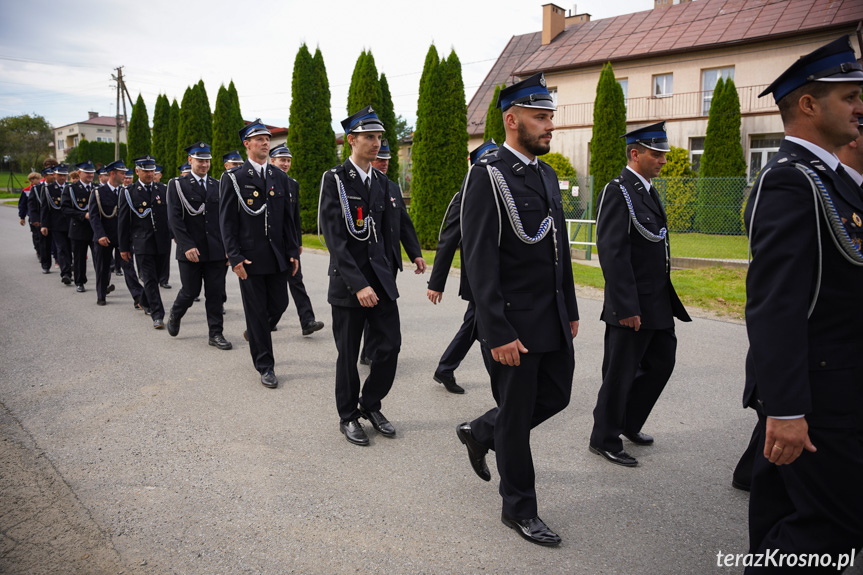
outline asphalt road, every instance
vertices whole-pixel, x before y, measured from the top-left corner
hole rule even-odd
[[[731,470],[748,440],[755,417],[740,407],[746,337],[743,325],[706,319],[678,325],[678,368],[644,430],[656,437],[655,447],[630,447],[642,465],[634,470],[614,466],[587,451],[593,407],[600,380],[603,325],[598,319],[602,302],[583,297],[571,405],[532,436],[541,517],[564,538],[558,549],[534,547],[501,524],[494,458],[488,458],[494,481],[485,484],[473,474],[454,427],[491,407],[493,402],[478,350],[472,350],[456,377],[468,393],[454,396],[430,379],[438,358],[459,325],[466,305],[456,297],[457,281],[451,277],[443,303],[435,307],[425,299],[425,277],[403,272],[399,279],[403,344],[396,382],[382,409],[398,430],[397,439],[384,439],[370,429],[370,447],[351,446],[339,432],[333,394],[335,350],[326,295],[326,255],[309,253],[302,257],[306,284],[324,331],[302,338],[293,304],[274,336],[278,390],[261,387],[242,334],[244,323],[237,278],[229,271],[225,334],[235,349],[223,352],[207,345],[203,304],[191,308],[176,339],[152,328],[149,318],[136,310],[120,277],[106,307],[97,307],[93,276],[84,295],[60,284],[59,273],[41,275],[27,232],[18,226],[14,209],[0,209],[0,346],[0,573],[182,573],[186,574],[383,572],[396,573],[618,573],[687,574],[741,571],[717,568],[717,553],[744,553],[747,548],[747,495],[730,487]],[[177,294],[180,278],[174,263],[171,290],[161,290],[167,307]]]

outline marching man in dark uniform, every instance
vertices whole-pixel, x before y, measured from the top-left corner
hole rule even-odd
[[[398,263],[392,259],[399,239],[393,235],[393,218],[400,218],[399,205],[389,200],[386,177],[371,166],[380,148],[384,127],[370,105],[361,110],[341,122],[351,149],[351,156],[342,164],[325,173],[321,185],[318,220],[330,254],[328,300],[332,307],[334,338],[338,352],[335,387],[336,405],[340,419],[340,430],[349,442],[359,445],[369,445],[369,439],[358,418],[363,417],[384,437],[394,437],[397,431],[381,412],[381,403],[393,385],[401,342],[395,275]],[[357,364],[364,325],[369,324],[369,335],[374,344],[374,360],[361,392]]]
[[[163,259],[159,273],[159,284],[162,289],[171,289],[172,287],[169,281],[170,278],[171,258],[170,257]],[[155,167],[154,176],[154,181],[160,184],[163,174],[163,167],[157,164]],[[171,239],[174,240],[173,230],[171,230]]]
[[[169,229],[165,185],[154,181],[155,159],[150,156],[135,158],[138,181],[124,189],[119,200],[118,217],[118,232],[121,257],[126,261],[131,261],[133,249],[137,261],[140,275],[154,329],[163,329],[165,313],[159,289],[159,271],[162,267],[164,258],[169,258],[171,243]]]
[[[96,276],[97,305],[106,305],[106,296],[114,290],[114,286],[110,283],[112,253],[119,244],[117,215],[119,202],[122,191],[121,184],[126,168],[122,161],[118,160],[105,167],[108,179],[105,183],[94,190],[89,203],[89,222],[93,230],[95,240],[94,251],[94,264]],[[123,271],[126,284],[136,304],[146,306],[147,302],[135,271],[133,262],[118,258]]]
[[[222,158],[223,164],[226,171],[230,170],[234,168],[242,165],[244,161],[242,156],[238,150],[234,150],[223,155]],[[224,178],[224,172],[223,175]]]
[[[54,166],[49,166],[40,171],[44,181],[40,184],[38,183],[32,186],[28,199],[28,215],[34,236],[34,242],[36,245],[43,274],[49,274],[51,271],[51,247],[52,243],[51,239],[47,234],[42,232],[41,215],[43,205],[47,201],[47,189],[50,184],[54,182]]]
[[[846,35],[796,60],[760,96],[773,93],[786,133],[778,152],[759,174],[744,213],[752,256],[747,278],[746,320],[750,347],[746,361],[746,381],[743,404],[756,410],[762,451],[755,459],[752,475],[749,514],[750,552],[830,555],[831,562],[863,546],[863,496],[863,389],[860,372],[860,355],[863,348],[863,304],[859,295],[863,279],[863,194],[839,163],[836,150],[858,137],[858,117],[863,115],[861,88],[863,72]],[[746,574],[762,571],[747,567]]]
[[[303,336],[310,335],[324,327],[324,323],[316,320],[314,311],[303,281],[301,266],[296,273],[288,278],[288,285],[296,307],[302,331]],[[299,185],[297,181],[288,176],[289,192],[289,198],[300,254],[302,254],[302,233],[299,197]],[[291,167],[292,154],[285,144],[281,144],[271,149],[269,154],[271,163],[287,174]],[[273,318],[271,325],[274,329],[280,318]]]
[[[466,445],[471,465],[481,480],[491,480],[485,457],[487,450],[494,449],[500,478],[499,491],[503,499],[501,521],[528,541],[545,546],[558,545],[562,540],[538,516],[534,471],[530,445],[531,430],[566,407],[570,398],[574,365],[572,340],[578,332],[578,313],[559,185],[554,170],[536,157],[549,152],[555,106],[541,73],[500,91],[497,105],[502,111],[507,140],[496,154],[486,155],[470,169],[462,200],[462,241],[464,262],[476,306],[477,326],[481,343],[491,356],[490,371],[492,391],[498,406],[457,428],[458,439]]]
[[[204,287],[206,316],[209,330],[209,345],[225,350],[231,349],[233,345],[224,338],[222,308],[225,295],[225,284],[227,264],[219,222],[219,183],[213,178],[208,176],[212,155],[209,145],[202,141],[185,148],[193,172],[185,176],[172,179],[168,185],[167,199],[170,225],[177,243],[176,252],[182,285],[170,311],[166,327],[172,337],[179,333],[181,319]]]
[[[435,306],[442,300],[447,278],[455,252],[461,249],[461,203],[464,186],[467,182],[466,177],[461,188],[453,197],[447,209],[441,229],[434,262],[427,290],[427,297]],[[459,296],[468,302],[462,325],[440,359],[433,376],[434,380],[444,385],[447,391],[458,394],[463,394],[465,390],[457,384],[454,373],[476,340],[475,306],[468,282],[466,273],[463,268],[460,275]],[[487,154],[497,152],[499,147],[491,138],[469,153],[471,166]],[[487,356],[483,355],[484,363]]]
[[[619,176],[606,185],[599,199],[597,214],[597,246],[605,282],[605,297],[601,319],[606,322],[602,371],[603,379],[594,413],[594,425],[590,439],[590,451],[598,454],[615,464],[632,467],[639,463],[622,448],[621,434],[637,445],[651,445],[654,438],[640,431],[673,371],[677,342],[674,330],[674,316],[683,321],[692,321],[680,301],[670,280],[670,255],[666,216],[658,195],[650,180],[660,174],[669,148],[663,121],[625,134],[627,146],[627,165]]]
[[[220,182],[220,220],[223,242],[230,264],[240,280],[240,288],[245,314],[250,351],[255,368],[261,375],[261,383],[267,388],[277,388],[278,380],[274,372],[275,362],[272,345],[270,318],[282,316],[288,304],[287,280],[290,274],[296,273],[299,263],[299,252],[289,200],[289,186],[287,176],[280,170],[271,166],[267,161],[271,133],[259,118],[239,131],[240,138],[248,152],[248,160],[241,166],[225,173]]]
[[[53,241],[56,251],[56,258],[60,268],[62,282],[66,285],[70,285],[72,281],[71,243],[69,236],[69,220],[62,212],[62,196],[66,186],[66,179],[68,175],[68,168],[64,165],[56,165],[54,169],[55,181],[43,187],[44,194],[41,209],[41,231],[43,236],[50,237],[49,242]]]
[[[87,281],[87,253],[93,251],[93,231],[89,221],[89,200],[93,187],[92,183],[95,175],[95,167],[90,160],[76,165],[79,175],[79,180],[66,187],[61,202],[62,212],[69,220],[69,236],[72,248],[73,262],[73,279],[79,293],[86,292],[84,285]]]

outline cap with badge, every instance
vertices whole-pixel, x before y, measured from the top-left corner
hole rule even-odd
[[[133,169],[127,169],[125,173],[125,176],[128,177],[134,177],[135,174],[134,173]]]
[[[54,172],[55,174],[64,175],[68,175],[69,171],[67,166],[63,164],[58,165],[54,167]]]
[[[234,150],[223,155],[222,158],[224,164],[229,162],[236,163],[243,163],[244,161],[241,155],[238,150]]]
[[[191,172],[191,166],[189,163],[185,163],[178,167],[178,171],[179,171],[181,175],[187,172]]]
[[[346,134],[368,132],[383,132],[385,129],[381,121],[371,106],[366,107],[342,121],[341,124]]]
[[[76,164],[76,169],[80,172],[91,173],[95,173],[96,169],[91,160],[86,161],[81,163]]]
[[[500,91],[496,106],[504,111],[513,106],[528,108],[539,108],[551,110],[556,110],[556,105],[546,86],[546,81],[543,73],[538,73],[522,81],[505,88]]]
[[[776,103],[793,91],[810,82],[846,82],[863,83],[863,66],[857,61],[856,56],[848,35],[845,35],[799,58],[763,91],[759,94],[759,98],[772,93]]]
[[[155,168],[155,172],[158,174],[163,172],[163,167],[160,165],[156,164]]]
[[[262,123],[259,117],[238,131],[241,141],[244,141],[258,135],[265,135],[270,136],[272,135],[268,128]]]
[[[626,138],[626,145],[638,144],[652,150],[669,153],[670,149],[665,128],[665,120],[657,123],[634,130],[619,137]]]
[[[40,171],[41,175],[47,175],[54,174],[55,170],[55,166],[49,166],[44,168]]]
[[[204,142],[198,142],[185,148],[184,149],[190,157],[201,160],[209,160],[212,158],[210,146]]]
[[[479,159],[488,154],[497,151],[499,148],[494,140],[495,139],[489,139],[470,152],[470,161],[471,165],[475,164]]]
[[[135,158],[133,160],[137,169],[140,169],[144,171],[155,171],[156,162],[154,157],[147,155]]]
[[[97,175],[103,175],[107,174],[107,170],[106,167],[103,166],[96,171]]]
[[[391,153],[387,139],[383,139],[381,142],[381,146],[376,157],[378,159],[384,159],[388,160],[391,159]]]
[[[106,172],[117,171],[122,171],[127,173],[127,175],[132,175],[130,170],[127,171],[127,168],[122,160],[118,160],[109,164],[103,168]]]
[[[284,144],[280,144],[270,150],[269,154],[270,158],[285,157],[292,158],[292,155],[288,147]]]

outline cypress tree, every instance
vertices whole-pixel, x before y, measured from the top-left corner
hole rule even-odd
[[[188,156],[184,148],[195,142],[201,141],[212,144],[212,117],[203,83],[199,81],[196,85],[188,87],[185,93],[181,104],[176,157],[177,167],[187,161]]]
[[[212,145],[213,135],[212,123],[213,119],[208,97],[203,80],[199,80],[196,88],[198,91],[198,108],[199,120],[201,127],[201,132],[202,136],[198,139]]]
[[[610,63],[605,63],[599,78],[594,107],[592,139],[590,145],[590,162],[589,167],[590,175],[593,179],[593,203],[595,207],[598,194],[609,181],[620,174],[627,161],[625,139],[619,137],[626,132],[626,109],[622,89],[615,79],[613,69]]]
[[[483,140],[493,139],[499,146],[503,144],[506,138],[502,113],[496,106],[500,91],[506,87],[506,83],[496,86],[488,108],[483,136]]]
[[[741,121],[739,97],[733,80],[719,80],[714,91],[709,113],[704,148],[698,175],[698,209],[696,213],[696,230],[709,233],[740,233],[740,208],[746,183],[746,166],[741,143]]]
[[[388,141],[391,154],[388,169],[388,178],[396,182],[400,180],[398,150],[399,145],[396,127],[396,116],[392,99],[385,74],[381,73],[379,82],[381,93],[381,103],[380,110],[377,111],[379,117],[383,123],[386,130],[384,136]]]
[[[166,147],[168,135],[168,128],[170,113],[170,104],[166,95],[160,94],[157,98],[154,110],[154,116],[152,138],[152,154],[156,159],[158,163],[163,164],[169,156]]]
[[[227,152],[237,148],[242,156],[246,159],[246,149],[239,143],[239,132],[245,125],[242,115],[237,90],[232,80],[227,88],[232,100],[231,115],[231,122],[232,138],[231,143],[227,149]],[[218,159],[221,161],[221,157]]]
[[[183,149],[192,142],[188,139],[188,135],[193,132],[192,124],[194,116],[193,110],[196,93],[191,86],[187,86],[180,104],[180,109],[179,120],[176,144],[175,143],[173,164],[175,168],[186,162],[188,155]],[[180,172],[175,172],[178,176]]]
[[[169,116],[168,128],[165,146],[165,157],[160,159],[164,169],[163,180],[165,181],[178,175],[176,168],[179,164],[175,163],[180,119],[180,106],[175,98],[171,105]]]
[[[224,171],[224,166],[221,160],[222,156],[236,147],[237,132],[233,130],[232,122],[234,113],[233,109],[234,105],[233,99],[227,88],[222,84],[218,91],[213,119],[212,163],[211,174],[214,178],[218,179]]]
[[[129,123],[127,135],[128,143],[128,165],[133,165],[132,160],[133,158],[149,154],[151,153],[151,140],[148,113],[142,96],[139,94],[138,98],[133,108]]]
[[[373,55],[369,52],[363,51],[357,60],[348,94],[347,112],[349,116],[369,105],[377,112],[381,109],[381,89]],[[350,147],[345,140],[342,155],[344,160],[350,155]]]

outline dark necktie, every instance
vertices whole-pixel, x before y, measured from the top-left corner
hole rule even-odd
[[[151,185],[149,184],[146,185],[146,190],[148,194],[149,195],[153,194],[152,193]]]
[[[368,193],[369,192],[370,194],[371,190],[371,177],[367,177],[365,181],[365,187]]]
[[[842,181],[847,185],[848,185],[850,190],[857,190],[861,188],[859,187],[853,179],[844,168],[844,166],[839,162],[835,171]]]
[[[201,186],[205,193],[206,193],[206,185],[204,177],[199,180],[199,185]]]

